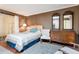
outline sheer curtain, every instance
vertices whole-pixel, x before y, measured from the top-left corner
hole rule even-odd
[[[13,33],[18,33],[19,31],[19,16],[14,16],[14,22],[13,29]]]
[[[3,31],[5,31],[5,35],[6,34],[18,33],[19,31],[19,17],[17,16],[6,15],[4,16],[5,20],[4,18],[5,22],[4,27],[6,30]]]
[[[9,34],[13,33],[13,26],[14,20],[14,16],[9,15],[5,15],[5,13],[3,17],[4,23],[3,21],[4,29],[4,34]]]
[[[4,26],[3,19],[3,14],[0,13],[0,34],[1,36],[4,32],[4,30],[3,27],[4,27],[3,24]]]
[[[0,35],[4,35],[5,33],[5,35],[14,33],[19,32],[19,17],[17,16],[13,16],[0,13]]]

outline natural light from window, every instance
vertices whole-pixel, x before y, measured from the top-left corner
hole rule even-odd
[[[72,15],[65,15],[64,18],[64,29],[72,29]]]
[[[59,16],[54,16],[53,19],[53,29],[59,29]]]

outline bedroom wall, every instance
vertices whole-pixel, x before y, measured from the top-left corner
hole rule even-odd
[[[32,22],[31,25],[38,24],[43,25],[44,29],[45,28],[51,29],[52,28],[51,24],[52,25],[51,19],[52,20],[51,16],[55,13],[59,13],[61,16],[60,15],[62,21],[63,19],[62,14],[66,11],[73,11],[74,13],[74,30],[77,31],[75,32],[79,34],[79,6],[75,6],[75,7],[68,8],[54,11],[44,13],[30,16],[29,17],[30,20],[28,21]],[[62,22],[61,25],[63,25]],[[61,29],[62,31],[62,26]]]

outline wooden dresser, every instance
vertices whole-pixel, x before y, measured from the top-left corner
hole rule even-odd
[[[76,38],[76,35],[74,31],[52,31],[50,32],[51,40],[52,41],[53,41],[61,43],[65,43],[70,44],[71,42],[74,43]]]

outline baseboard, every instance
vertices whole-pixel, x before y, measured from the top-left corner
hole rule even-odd
[[[41,40],[44,42],[46,42],[55,43],[68,46],[74,46],[71,44],[64,43],[53,41],[49,42],[51,41],[43,39]]]

